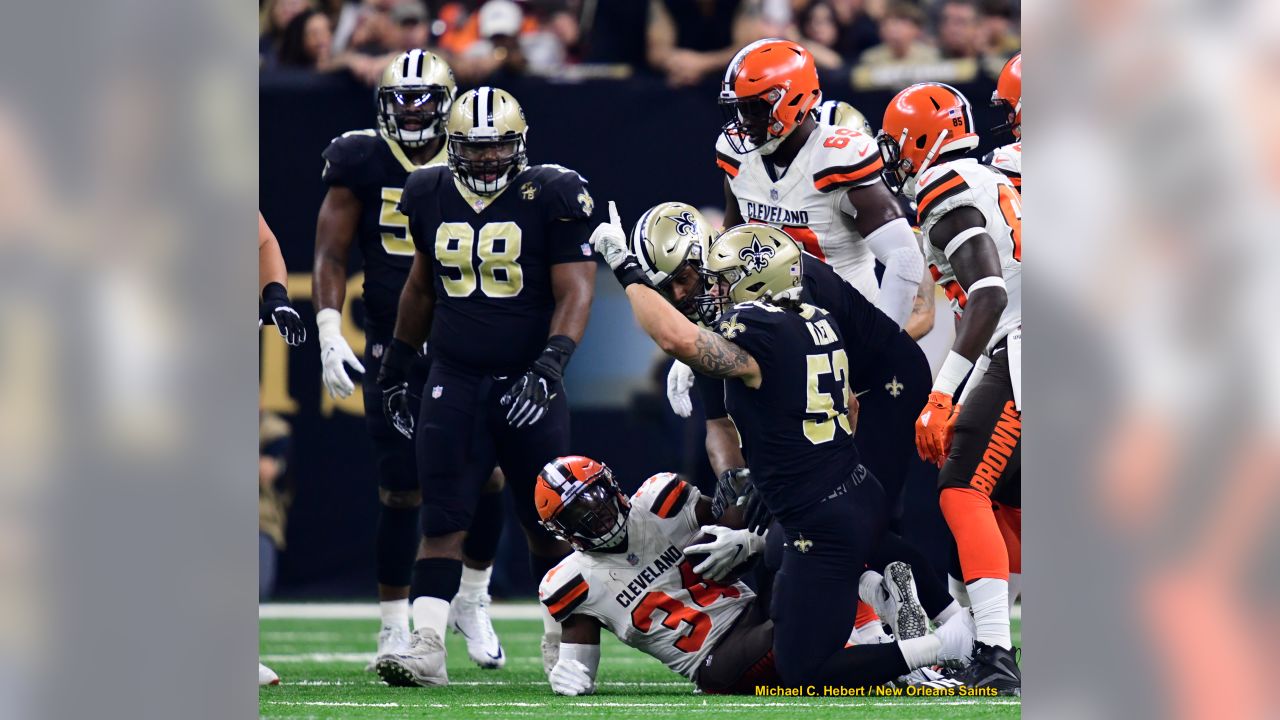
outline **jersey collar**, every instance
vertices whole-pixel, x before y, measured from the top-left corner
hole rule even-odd
[[[406,172],[411,173],[418,169],[446,162],[447,158],[447,141],[443,144],[438,154],[422,165],[417,165],[413,163],[398,143],[380,135],[383,140],[388,146],[392,154]]]

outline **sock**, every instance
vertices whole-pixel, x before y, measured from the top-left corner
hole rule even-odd
[[[383,505],[379,509],[375,538],[375,564],[378,583],[395,587],[404,587],[410,584],[411,574],[419,543],[418,508],[394,508]]]
[[[972,602],[972,608],[976,629],[976,638],[979,642],[1008,649],[1012,648],[1008,606],[1008,580],[993,578],[980,578],[968,583],[968,592]]]
[[[449,604],[458,589],[463,565],[460,560],[448,558],[427,558],[417,560],[414,565],[411,586],[411,607],[415,630],[420,629],[430,629],[436,631],[441,639],[445,638],[444,631],[447,624]]]
[[[867,570],[861,575],[859,583],[859,597],[862,602],[874,609],[874,605],[872,600],[877,599],[882,595],[882,586],[883,576],[879,573],[871,570]]]
[[[382,626],[386,627],[401,628],[407,632],[409,628],[409,599],[399,599],[397,600],[383,601],[379,602]]]
[[[1008,601],[1011,615],[1013,608],[1021,594],[1021,573],[1010,572],[1009,582]]]
[[[972,488],[955,488],[947,487],[940,494],[940,505],[945,519],[955,538],[964,579],[967,583],[977,578],[994,578],[1007,581],[1009,570],[1009,558],[1007,549],[989,499],[984,493]]]
[[[970,606],[970,600],[965,583],[953,576],[949,575],[948,581],[950,592],[953,597],[961,606],[966,608]]]
[[[934,665],[937,661],[937,656],[941,648],[941,641],[931,633],[921,637],[898,641],[897,644],[909,669],[913,670],[922,667]]]
[[[470,597],[476,597],[487,594],[492,571],[492,566],[481,569],[474,569],[464,565],[462,568],[459,588],[457,594]]]
[[[946,622],[957,613],[962,611],[962,606],[959,601],[954,600],[941,612],[931,618],[936,625],[940,626]],[[969,599],[966,591],[965,596],[966,601]]]
[[[449,602],[439,598],[427,596],[422,596],[414,599],[412,605],[412,616],[415,630],[433,630],[439,638],[444,639],[449,612]]]
[[[463,545],[463,555],[476,564],[491,564],[496,555],[505,519],[504,493],[500,491],[480,494],[472,521]]]

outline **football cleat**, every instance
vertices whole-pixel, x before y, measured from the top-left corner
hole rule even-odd
[[[978,688],[985,687],[995,688],[1000,695],[1021,696],[1021,675],[1015,651],[975,641],[973,646],[971,663],[967,668],[955,674],[955,679],[960,680],[965,686]]]
[[[259,662],[258,679],[258,686],[280,685],[280,681],[278,675],[272,670]]]
[[[384,655],[402,651],[409,646],[409,633],[407,628],[384,625],[380,630],[377,640],[377,651],[373,659],[366,665],[365,670],[369,672],[376,671],[376,659]]]
[[[487,593],[474,596],[457,595],[450,604],[449,627],[456,633],[461,634],[466,641],[469,656],[479,667],[487,669],[497,669],[503,667],[505,663],[504,651],[494,629],[488,610],[491,599]]]
[[[414,630],[407,648],[379,656],[376,660],[376,669],[382,680],[391,686],[405,687],[422,686],[444,686],[449,684],[446,663],[447,656],[443,641],[433,630],[422,628]]]
[[[939,664],[947,667],[960,668],[969,662],[973,653],[976,629],[973,619],[969,611],[965,610],[955,614],[935,630],[934,635],[941,643],[937,658]]]
[[[872,605],[884,622],[888,624],[895,639],[900,641],[924,636],[928,631],[928,621],[927,616],[918,598],[911,568],[907,563],[895,561],[885,567],[882,584],[883,590],[882,600],[884,608]]]
[[[541,650],[544,673],[549,677],[559,659],[561,637],[561,633],[544,633],[541,643]]]
[[[898,687],[917,686],[935,688],[961,687],[962,683],[946,676],[931,667],[920,667],[901,677],[891,685]]]

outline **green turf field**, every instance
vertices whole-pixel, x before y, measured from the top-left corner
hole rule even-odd
[[[508,657],[505,669],[484,671],[471,664],[460,636],[448,637],[450,686],[446,688],[393,688],[383,685],[375,674],[364,672],[378,624],[374,619],[261,619],[260,624],[260,651],[263,661],[280,675],[282,685],[260,689],[260,715],[273,718],[506,718],[510,717],[581,718],[685,718],[710,716],[743,720],[747,718],[1012,718],[1020,716],[1020,701],[1008,698],[788,698],[695,696],[692,685],[650,658],[605,636],[597,695],[581,699],[553,695],[542,673],[539,646],[542,625],[536,620],[495,620]],[[1020,623],[1015,620],[1015,642],[1020,644]]]

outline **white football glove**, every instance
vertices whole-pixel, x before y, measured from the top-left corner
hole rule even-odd
[[[609,222],[600,224],[593,232],[589,239],[591,245],[604,259],[611,269],[617,269],[626,259],[630,253],[627,244],[627,238],[622,226],[614,201],[609,201],[608,205],[610,218]]]
[[[667,396],[674,413],[683,418],[690,417],[692,410],[692,404],[690,396],[690,391],[694,384],[694,373],[690,367],[679,361],[675,361],[669,371],[667,378]]]
[[[706,543],[690,545],[684,549],[685,554],[707,553],[708,557],[693,569],[696,574],[717,582],[726,578],[731,570],[747,560],[750,556],[763,550],[765,545],[765,534],[757,534],[745,529],[735,530],[716,525],[702,527],[701,532],[713,535],[716,539]]]
[[[578,660],[561,657],[557,662],[549,676],[551,687],[556,694],[568,696],[577,696],[594,694],[596,688],[587,666]]]
[[[323,370],[322,378],[324,386],[332,397],[346,398],[354,392],[354,386],[345,369],[347,365],[364,374],[365,369],[341,333],[341,315],[336,309],[328,308],[318,312],[316,317]]]

